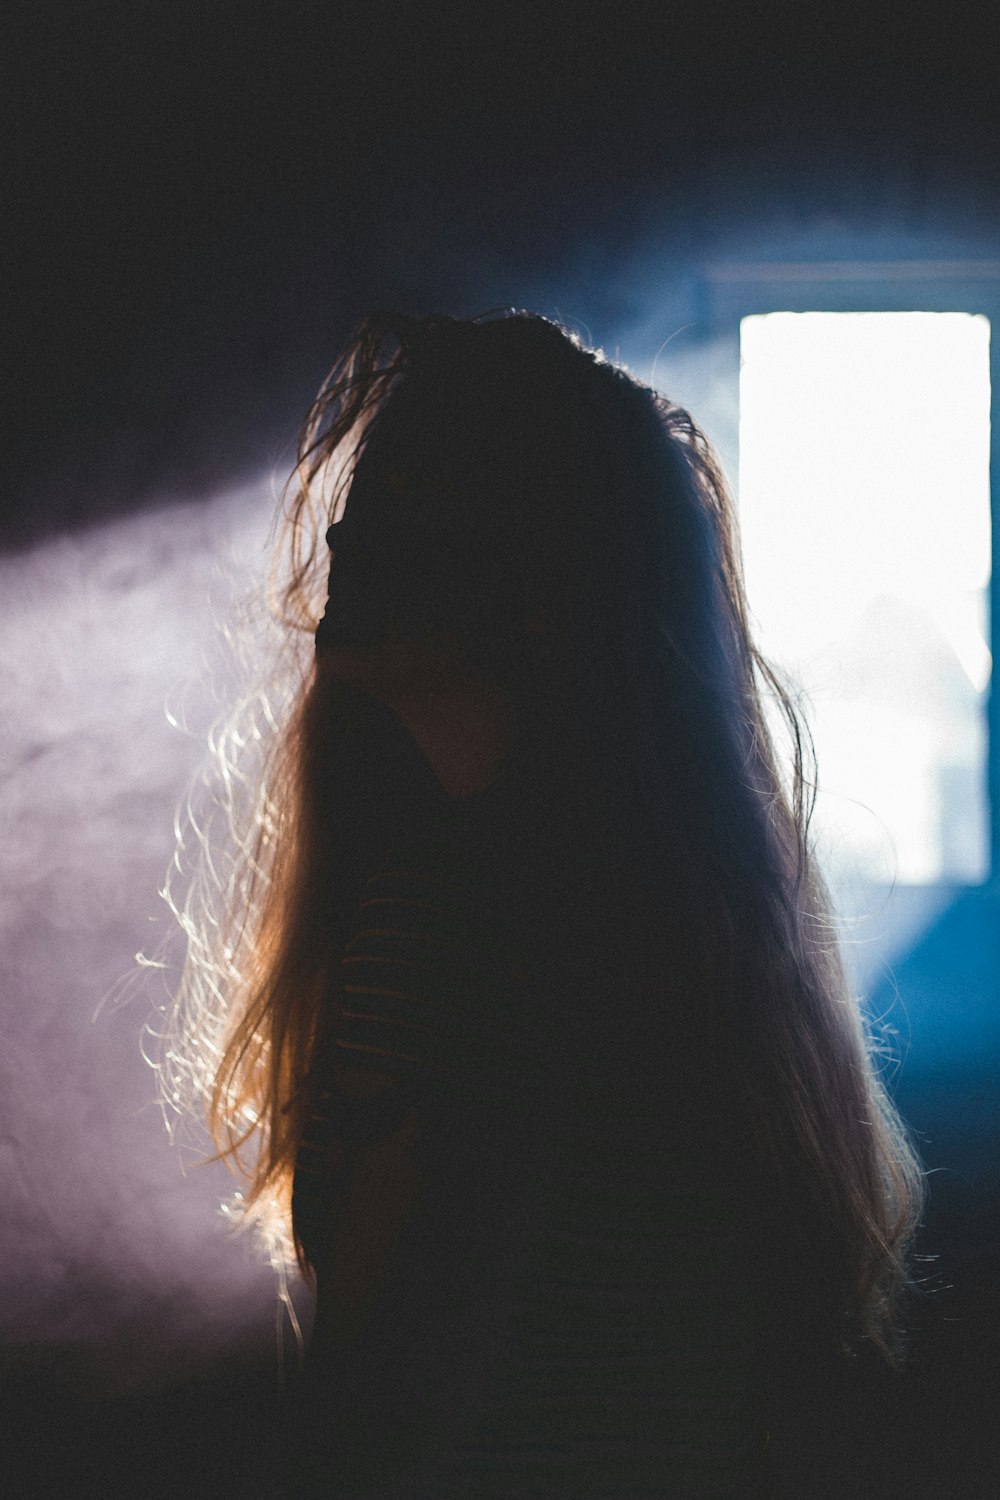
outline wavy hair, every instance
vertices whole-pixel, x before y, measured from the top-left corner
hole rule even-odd
[[[290,1222],[291,1179],[309,1108],[307,1074],[322,1022],[324,990],[343,943],[352,887],[350,775],[377,777],[379,746],[355,697],[334,692],[314,662],[312,636],[325,603],[326,555],[319,542],[367,454],[405,471],[404,493],[436,494],[455,521],[458,553],[444,557],[430,616],[427,581],[397,603],[401,632],[456,626],[472,666],[530,701],[537,748],[556,767],[568,748],[587,769],[594,822],[625,852],[648,902],[650,943],[663,967],[662,1001],[646,1015],[641,1063],[654,1083],[667,1049],[683,1039],[712,1057],[713,1097],[760,1171],[783,1192],[792,1222],[821,1249],[843,1347],[866,1338],[890,1361],[900,1356],[896,1308],[923,1199],[921,1170],[875,1064],[876,1051],[843,972],[830,902],[808,840],[815,790],[813,745],[793,691],[755,648],[749,626],[734,508],[712,447],[687,412],[550,320],[514,312],[475,319],[376,317],[364,322],[323,385],[300,436],[297,465],[284,493],[271,599],[289,645],[279,664],[284,710],[267,709],[260,774],[226,772],[227,784],[247,789],[224,874],[206,853],[199,886],[182,910],[189,951],[160,1059],[162,1091],[178,1107],[203,1109],[219,1156],[244,1176],[243,1221],[282,1230],[284,1251],[309,1272]],[[539,614],[548,626],[541,636],[524,623]]]

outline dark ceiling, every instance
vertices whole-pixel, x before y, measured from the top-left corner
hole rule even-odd
[[[871,243],[974,242],[981,255],[996,235],[1000,141],[996,116],[1000,13],[926,4],[715,3],[491,5],[133,0],[73,5],[21,0],[7,6],[4,163],[6,386],[3,534],[9,546],[171,494],[202,492],[276,461],[347,327],[376,303],[470,313],[501,302],[532,303],[556,289],[585,305],[597,336],[629,315],[628,259],[637,245],[662,245],[663,275],[757,239],[780,247],[824,225]]]

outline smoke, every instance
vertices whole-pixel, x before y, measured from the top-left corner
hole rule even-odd
[[[245,1240],[232,1240],[217,1209],[233,1182],[220,1165],[193,1169],[169,1142],[141,1046],[143,1026],[175,976],[181,937],[158,894],[173,848],[174,811],[206,754],[205,732],[227,695],[220,623],[265,571],[265,534],[273,507],[268,484],[261,482],[203,502],[179,504],[51,542],[0,564],[0,667],[6,687],[6,723],[0,755],[4,836],[0,849],[0,911],[4,980],[0,1129],[4,1213],[0,1217],[0,1324],[8,1347],[77,1350],[91,1387],[126,1388],[247,1338],[274,1341],[275,1278]],[[168,969],[140,969],[134,957],[164,943]]]
[[[4,838],[0,847],[0,910],[4,979],[0,1144],[5,1212],[0,1220],[0,1327],[9,1346],[77,1350],[95,1382],[117,1387],[153,1379],[172,1367],[249,1337],[274,1347],[275,1277],[246,1241],[229,1237],[218,1206],[234,1185],[223,1166],[193,1167],[194,1151],[170,1145],[152,1075],[141,1054],[143,1026],[165,1000],[182,958],[182,936],[159,894],[174,847],[173,818],[207,753],[207,728],[235,696],[222,629],[251,591],[262,589],[274,503],[268,479],[56,538],[0,563],[0,666],[6,686],[6,730],[0,752]],[[678,337],[661,354],[654,376],[666,391],[704,413],[715,393],[729,391],[726,349],[685,347]],[[678,326],[677,309],[657,309],[652,295],[617,341],[595,326],[608,351],[648,377],[653,356]],[[162,950],[167,969],[139,968],[134,955]]]
[[[137,1386],[249,1337],[274,1356],[275,1277],[247,1240],[233,1240],[218,1207],[235,1185],[223,1166],[195,1167],[195,1148],[171,1145],[142,1048],[144,1026],[165,1001],[183,958],[183,937],[158,893],[174,850],[174,817],[206,756],[209,725],[237,694],[223,631],[252,593],[262,591],[274,501],[269,480],[56,537],[0,564],[0,666],[6,686],[7,722],[0,753],[4,839],[0,845],[0,925],[5,999],[0,1057],[0,1148],[5,1212],[0,1219],[0,1330],[9,1347],[74,1351],[92,1385]],[[652,287],[617,333],[593,327],[608,353],[692,408],[731,458],[735,453],[733,351],[725,344],[685,342],[680,308],[658,306]],[[135,956],[163,951],[166,968],[140,968]],[[308,1312],[304,1288],[291,1288],[301,1311]]]

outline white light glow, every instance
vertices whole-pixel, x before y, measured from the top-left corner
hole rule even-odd
[[[912,883],[982,881],[987,873],[984,695],[990,676],[986,595],[990,574],[989,437],[989,321],[978,314],[910,313],[777,313],[746,318],[741,323],[740,434],[740,512],[748,592],[761,648],[796,677],[810,699],[822,789],[815,823],[837,866],[855,878]]]

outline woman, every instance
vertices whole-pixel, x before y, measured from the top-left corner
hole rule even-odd
[[[802,733],[790,699],[750,641],[732,505],[708,444],[688,415],[550,321],[517,313],[481,319],[369,319],[326,381],[305,428],[288,508],[281,616],[295,639],[316,642],[268,768],[226,919],[194,926],[165,1085],[201,1089],[221,1156],[236,1164],[251,1144],[245,1220],[286,1229],[318,1299],[301,1400],[293,1493],[396,1496],[740,1496],[775,1492],[782,1401],[804,1370],[830,1372],[857,1346],[898,1357],[894,1309],[921,1200],[919,1169],[869,1058],[858,1007],[846,988],[822,882],[809,854]],[[763,709],[772,696],[790,729],[793,765],[784,780]],[[332,556],[325,608],[321,530]]]

